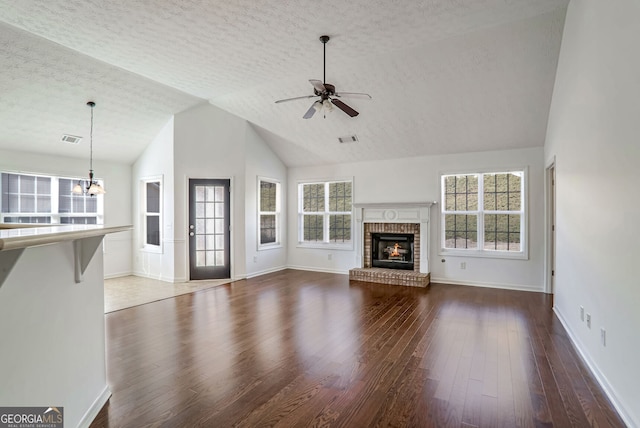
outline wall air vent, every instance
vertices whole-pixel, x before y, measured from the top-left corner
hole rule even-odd
[[[357,142],[358,140],[357,136],[355,135],[356,134],[347,136],[341,137],[339,137],[338,140],[341,143],[346,143]]]
[[[64,134],[61,138],[61,142],[72,144],[78,144],[81,142],[82,138],[83,137]]]

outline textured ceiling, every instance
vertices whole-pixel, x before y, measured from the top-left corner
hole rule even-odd
[[[0,147],[84,157],[87,147],[65,145],[56,142],[63,133],[87,136],[88,121],[87,99],[96,100],[95,157],[132,162],[172,115],[206,100],[250,121],[288,166],[535,146],[543,144],[567,0],[366,0],[338,1],[282,0],[276,1],[230,0],[127,0],[109,1],[87,0],[0,0],[0,91]],[[353,119],[337,110],[325,118],[301,119],[312,100],[273,104],[276,99],[312,94],[308,79],[322,79],[322,45],[317,38],[324,33],[333,37],[327,46],[327,81],[336,85],[338,91],[369,92],[373,100],[344,99],[362,114]],[[337,137],[356,133],[360,142],[340,145]]]

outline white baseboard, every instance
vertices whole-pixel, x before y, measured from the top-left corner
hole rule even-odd
[[[164,282],[175,283],[187,282],[186,278],[175,278],[165,277],[161,275],[154,275],[142,272],[135,272],[135,271],[130,274],[132,275],[144,278],[147,278],[162,281]]]
[[[640,421],[633,421],[631,415],[626,410],[627,406],[623,404],[605,375],[599,370],[598,366],[593,360],[580,340],[574,335],[572,330],[564,317],[557,307],[554,307],[554,312],[560,321],[574,346],[593,375],[613,405],[624,422],[629,427],[636,427],[640,426]]]
[[[105,386],[104,390],[99,395],[88,409],[80,420],[78,424],[78,428],[88,428],[91,424],[95,418],[111,396],[112,394],[108,386]]]
[[[498,283],[482,282],[459,280],[455,280],[444,278],[431,277],[431,282],[434,283],[471,286],[477,287],[492,288],[512,290],[520,291],[537,292],[544,292],[544,285],[533,286],[535,285],[528,285],[512,284]]]
[[[348,270],[330,269],[314,267],[310,267],[293,265],[288,265],[284,268],[288,269],[308,271],[328,273],[341,274],[348,274],[349,272]]]
[[[255,272],[249,273],[246,275],[246,279],[250,279],[259,276],[284,270],[285,268],[286,270],[286,266],[279,266],[281,267],[272,268],[259,271]]]
[[[129,276],[133,275],[133,272],[129,271],[127,272],[113,273],[106,275],[104,275],[104,279],[110,279],[122,277]]]

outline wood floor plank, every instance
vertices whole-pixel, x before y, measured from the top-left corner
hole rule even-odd
[[[107,314],[107,376],[113,395],[90,426],[95,427],[210,427],[214,426],[339,427],[492,427],[496,426],[547,427],[594,426],[621,427],[625,426],[576,352],[543,294],[436,284],[427,289],[348,281],[347,275],[287,270]]]

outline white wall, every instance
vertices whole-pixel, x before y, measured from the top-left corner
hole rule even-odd
[[[132,168],[132,180],[131,185],[133,212],[134,235],[133,240],[133,250],[134,254],[133,267],[136,275],[172,282],[176,281],[174,256],[176,243],[174,237],[173,225],[174,221],[174,173],[173,164],[174,120],[172,117],[136,161]],[[155,252],[144,249],[145,242],[142,210],[144,209],[143,192],[141,180],[160,176],[162,180],[162,231],[161,252]]]
[[[246,140],[245,203],[246,258],[247,276],[251,277],[281,269],[286,266],[286,239],[287,235],[286,230],[287,221],[286,204],[286,192],[287,168],[249,124],[247,124]],[[259,233],[258,226],[258,177],[274,179],[280,181],[281,187],[282,212],[280,222],[282,247],[257,250]]]
[[[131,198],[131,168],[127,164],[94,160],[94,167],[96,178],[104,180],[105,188],[107,192],[104,196],[105,211],[104,215],[105,225],[112,226],[119,226],[132,224]],[[88,177],[88,159],[80,159],[6,150],[0,150],[0,170],[7,171],[65,176]],[[131,232],[122,232],[106,236],[104,243],[104,269],[105,277],[128,275],[132,272]]]
[[[429,257],[433,282],[440,282],[542,291],[544,287],[543,272],[544,263],[543,232],[544,223],[543,198],[544,194],[543,165],[543,148],[529,149],[396,159],[385,161],[363,162],[317,167],[290,168],[288,175],[288,246],[288,266],[296,268],[346,273],[349,269],[359,265],[355,251],[311,249],[297,247],[297,185],[299,180],[318,179],[354,178],[354,203],[422,202],[439,201],[431,210],[430,244],[432,248]],[[529,260],[513,260],[467,257],[438,256],[440,191],[439,173],[478,171],[482,169],[498,170],[519,167],[529,167],[528,199],[529,207]],[[465,271],[459,268],[461,261],[467,262]],[[388,177],[392,175],[398,177],[402,185]],[[439,260],[446,258],[444,264]]]
[[[640,426],[640,366],[637,359],[640,354],[640,310],[640,288],[634,267],[640,257],[640,230],[637,225],[640,202],[638,186],[640,182],[640,145],[637,140],[640,133],[640,56],[637,49],[640,36],[640,3],[636,0],[605,2],[597,0],[573,0],[568,9],[549,121],[545,151],[547,163],[556,158],[557,220],[557,241],[555,309],[575,343],[630,426]],[[591,330],[578,317],[581,304],[592,317]],[[600,340],[600,327],[606,328],[607,341],[604,347]]]
[[[175,216],[174,220],[176,261],[175,270],[176,279],[188,280],[188,247],[187,243],[188,219],[188,178],[212,178],[231,179],[231,226],[232,278],[237,279],[246,277],[245,236],[245,136],[247,128],[247,121],[209,104],[203,104],[176,115],[174,125],[174,167],[175,179],[174,186]]]

